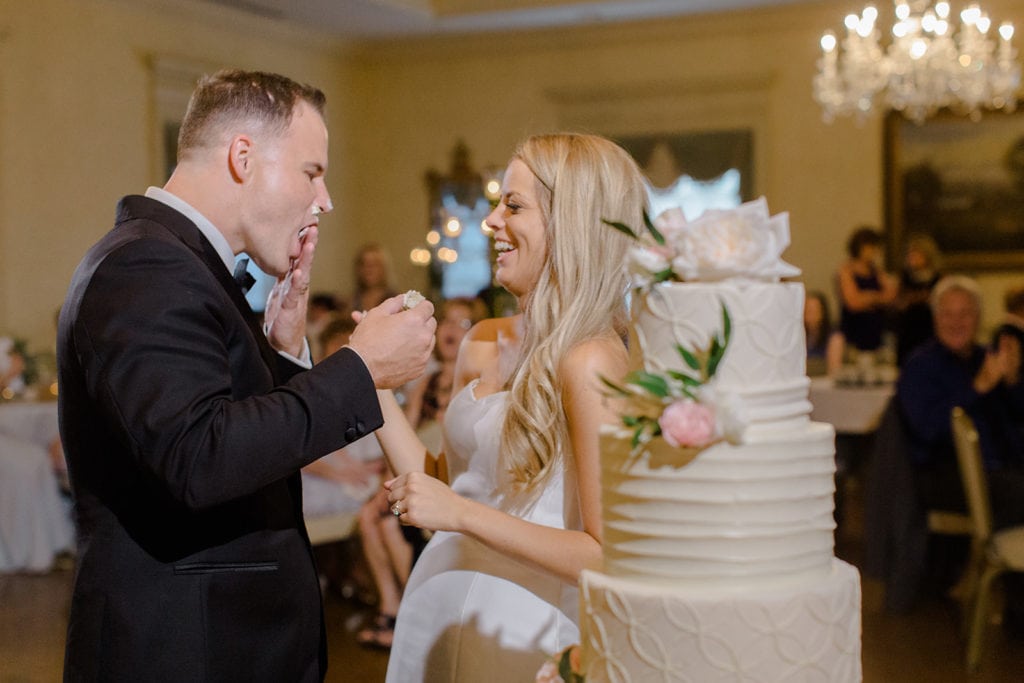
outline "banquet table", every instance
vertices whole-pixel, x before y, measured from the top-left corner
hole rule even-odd
[[[49,449],[58,437],[57,405],[55,401],[0,401],[0,572],[29,571],[47,571],[60,553],[72,549],[74,532],[69,503],[61,494]]]
[[[887,405],[895,390],[895,385],[891,383],[849,386],[837,384],[831,377],[815,377],[810,380],[809,399],[812,405],[811,420],[832,424],[839,435],[868,435],[874,432]]]
[[[29,401],[0,401],[0,433],[12,437],[17,438],[37,444],[45,448],[59,435],[58,424],[57,401]]]

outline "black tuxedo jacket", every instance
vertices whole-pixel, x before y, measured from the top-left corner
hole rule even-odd
[[[69,463],[78,533],[78,562],[68,630],[65,680],[168,681],[310,681],[322,679],[326,666],[320,591],[302,515],[300,467],[377,429],[383,423],[371,376],[357,354],[346,348],[306,372],[273,351],[220,257],[191,221],[162,203],[137,195],[120,201],[116,226],[89,251],[74,275],[60,318],[58,346],[61,432]]]

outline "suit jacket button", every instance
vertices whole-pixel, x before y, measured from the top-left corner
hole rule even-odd
[[[345,437],[346,441],[351,442],[355,441],[359,438],[360,434],[355,427],[349,427],[345,432]]]

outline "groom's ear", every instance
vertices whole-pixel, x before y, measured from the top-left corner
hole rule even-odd
[[[233,137],[229,145],[227,161],[229,173],[234,180],[239,183],[245,183],[251,178],[255,168],[254,147],[252,139],[248,135],[240,134]]]

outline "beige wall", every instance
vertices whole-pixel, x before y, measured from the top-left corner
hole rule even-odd
[[[399,287],[424,287],[425,273],[407,263],[408,250],[421,244],[427,227],[426,169],[447,170],[454,142],[464,138],[478,167],[504,164],[519,138],[529,133],[570,128],[613,134],[668,132],[742,126],[755,130],[755,191],[766,196],[773,211],[790,212],[793,242],[786,259],[803,269],[808,287],[828,289],[849,229],[860,223],[881,224],[883,217],[882,133],[880,121],[823,123],[810,91],[821,30],[841,27],[843,4],[817,1],[796,7],[610,27],[438,40],[410,40],[343,49],[305,33],[181,1],[179,10],[161,10],[153,0],[0,0],[0,330],[45,341],[71,272],[84,250],[109,227],[117,198],[154,182],[153,89],[145,55],[182,59],[193,64],[272,69],[322,86],[328,94],[332,149],[328,182],[338,210],[325,220],[313,286],[344,291],[351,287],[350,252],[360,240],[381,240],[394,255]],[[1016,274],[984,274],[990,319],[998,313],[998,293]],[[1024,6],[1012,0],[987,0],[993,15],[1024,25]]]
[[[44,346],[53,335],[53,317],[61,302],[72,271],[86,249],[112,225],[116,202],[124,194],[144,192],[148,184],[163,183],[154,160],[154,87],[150,64],[155,56],[202,68],[234,66],[275,70],[323,86],[331,103],[328,113],[332,132],[331,166],[341,170],[346,128],[342,93],[349,91],[339,51],[298,31],[277,28],[267,22],[238,17],[221,9],[196,10],[189,15],[161,10],[141,0],[0,0],[0,239],[0,334],[17,334]],[[340,240],[325,240],[321,258],[328,263],[339,260]],[[332,173],[329,189],[341,196],[346,173]]]
[[[792,243],[786,258],[802,269],[807,286],[832,292],[832,274],[844,255],[846,235],[858,224],[883,224],[884,204],[882,123],[877,118],[859,125],[848,119],[825,125],[810,90],[823,29],[841,29],[845,6],[835,2],[812,2],[795,7],[646,23],[629,27],[603,27],[464,39],[415,41],[396,46],[366,48],[357,55],[358,72],[365,79],[357,145],[366,190],[354,207],[360,223],[382,225],[398,258],[421,242],[426,220],[426,196],[421,175],[427,167],[447,168],[449,151],[459,136],[469,144],[477,165],[502,164],[523,134],[563,128],[583,129],[609,134],[632,134],[744,126],[755,130],[755,191],[766,196],[773,212],[790,212]],[[987,294],[989,320],[999,315],[1001,289],[1017,274],[991,273],[979,276]],[[1024,26],[1024,4],[997,0],[984,3],[994,16]],[[418,271],[401,257],[403,280],[414,283]]]

